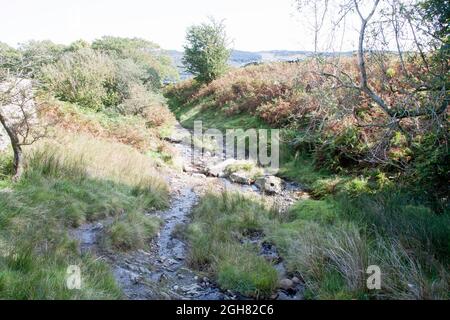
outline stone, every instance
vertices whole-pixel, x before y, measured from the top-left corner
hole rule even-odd
[[[279,285],[280,288],[285,290],[289,290],[293,288],[294,284],[295,283],[291,280],[286,278],[287,279],[284,279],[280,280]]]
[[[133,273],[130,277],[131,282],[134,284],[138,284],[140,281],[141,277],[138,275],[134,274]]]
[[[301,282],[299,278],[297,277],[293,277],[292,280],[294,283],[295,284],[299,284]]]
[[[94,226],[93,230],[99,230],[103,229],[103,225],[104,224],[98,223]]]
[[[249,172],[239,171],[230,174],[229,178],[232,182],[246,185],[250,185],[255,182],[254,181],[251,177],[249,177]]]
[[[258,178],[255,183],[260,189],[262,191],[268,194],[277,194],[281,193],[283,181],[279,178],[275,176],[266,176],[264,177]]]

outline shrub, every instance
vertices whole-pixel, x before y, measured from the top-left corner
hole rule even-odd
[[[126,74],[130,72],[137,74],[141,77],[142,82],[152,89],[159,89],[163,80],[172,79],[177,79],[178,74],[173,66],[170,58],[160,49],[158,45],[146,40],[138,38],[125,38],[106,36],[96,40],[92,44],[93,49],[99,51],[104,52],[114,57],[124,61],[118,63],[122,70],[121,74]]]
[[[325,166],[331,170],[338,171],[353,166],[358,165],[360,160],[365,156],[366,146],[362,142],[360,138],[360,133],[356,127],[349,127],[336,135],[328,136],[321,147],[316,150],[316,162],[318,166]]]
[[[62,100],[78,104],[84,107],[99,110],[103,108],[104,102],[108,100],[108,92],[105,85],[113,80],[114,74],[114,65],[112,60],[104,54],[96,52],[91,49],[82,49],[78,51],[66,53],[57,63],[44,67],[42,71],[42,79],[45,89],[52,93],[58,98]]]

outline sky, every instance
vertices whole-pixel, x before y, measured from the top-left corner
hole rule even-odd
[[[48,39],[58,43],[67,44],[78,39],[91,41],[104,35],[128,37],[141,37],[159,44],[162,48],[182,50],[186,29],[191,25],[206,21],[210,15],[219,21],[223,19],[234,49],[250,51],[273,50],[309,50],[313,49],[311,34],[305,30],[296,11],[293,0],[94,0],[0,0],[0,41],[13,46],[31,39],[40,40]]]

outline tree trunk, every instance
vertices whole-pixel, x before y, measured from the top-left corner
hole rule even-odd
[[[1,113],[0,114],[0,122],[4,128],[7,133],[11,143],[13,149],[14,155],[14,160],[13,164],[14,174],[13,179],[14,181],[18,181],[23,173],[23,153],[22,148],[17,135],[13,129],[9,127],[7,123],[5,118],[3,117]]]
[[[18,144],[13,144],[14,158],[13,166],[14,170],[14,174],[13,179],[14,181],[18,181],[21,177],[23,173],[24,170],[23,165],[23,152],[21,146]]]

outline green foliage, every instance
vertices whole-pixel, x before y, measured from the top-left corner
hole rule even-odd
[[[361,142],[358,129],[354,127],[348,127],[344,131],[332,136],[328,136],[321,146],[316,151],[316,161],[317,165],[323,166],[334,171],[340,171],[345,168],[356,165],[362,157],[367,147]],[[321,143],[317,142],[318,146]]]
[[[0,42],[0,69],[15,70],[19,64],[21,59],[21,53],[17,50],[4,43]]]
[[[88,220],[93,220],[116,214],[134,207],[140,207],[140,196],[133,196],[133,192],[130,188],[87,178],[81,168],[75,169],[73,164],[66,168],[63,163],[53,163],[51,159],[43,163],[36,159],[30,162],[26,175],[11,191],[0,191],[0,241],[2,250],[7,247],[9,252],[0,257],[0,297],[11,299],[103,299],[120,298],[120,293],[107,266],[103,263],[88,256],[82,257],[78,255],[75,243],[69,239],[65,230],[69,226],[76,226]],[[68,290],[65,285],[67,265],[79,264],[84,275],[82,290]]]
[[[440,200],[437,202],[442,202],[442,198],[448,197],[448,182],[450,179],[450,154],[447,140],[442,135],[430,134],[419,139],[414,143],[413,147],[415,158],[413,162],[413,170],[411,180],[413,185],[415,185],[423,192],[429,195],[430,198],[434,198]],[[446,205],[444,202],[442,205]]]
[[[218,271],[217,280],[221,288],[227,289],[239,292],[243,295],[257,297],[269,297],[276,288],[276,285],[278,278],[276,270],[261,257],[255,256],[254,254],[248,253],[237,247],[236,253],[238,254],[228,256],[229,261],[221,261]]]
[[[186,37],[187,44],[184,48],[185,51],[183,59],[183,63],[187,71],[195,75],[198,81],[208,83],[215,79],[225,72],[227,68],[227,64],[230,54],[230,50],[226,48],[228,44],[224,25],[213,20],[209,23],[204,23],[197,26],[193,26],[188,29]]]
[[[119,218],[109,226],[108,225],[106,244],[121,250],[133,250],[145,248],[149,240],[157,234],[161,223],[160,219],[154,216],[148,216],[138,212],[130,212]]]
[[[423,16],[426,20],[430,21],[434,24],[435,32],[438,37],[447,37],[447,45],[450,32],[450,24],[449,26],[450,18],[450,5],[448,1],[442,0],[425,0],[419,2],[418,7],[423,10],[424,14]]]
[[[54,63],[63,55],[65,49],[65,45],[56,44],[48,40],[40,41],[35,41],[33,40],[19,45],[19,52],[21,53],[22,59],[21,63],[18,67],[23,70],[28,74],[34,77],[39,75],[43,67],[49,64]]]
[[[139,69],[141,80],[152,89],[158,89],[164,80],[177,79],[178,75],[176,71],[173,67],[170,59],[160,47],[156,44],[146,40],[138,38],[125,38],[106,36],[92,42],[92,48],[96,50],[101,51],[113,56],[119,60],[123,59],[130,60],[136,65],[133,67]]]
[[[325,224],[330,224],[336,221],[337,215],[336,209],[330,201],[324,200],[319,201],[311,200],[307,200],[296,203],[291,209],[289,216],[293,219],[302,219],[306,220],[319,222]]]
[[[193,220],[187,230],[187,237],[191,244],[189,259],[191,265],[202,270],[209,271],[222,287],[249,296],[261,298],[266,298],[271,295],[277,284],[277,274],[273,266],[259,255],[260,248],[249,244],[242,244],[246,237],[263,230],[270,212],[262,204],[257,201],[239,194],[225,192],[220,195],[209,194],[202,198],[198,206],[193,213]]]
[[[108,101],[110,94],[105,87],[114,80],[114,62],[106,55],[91,49],[82,49],[78,51],[65,53],[57,63],[44,67],[42,71],[42,80],[44,88],[61,100],[79,104],[79,105],[96,110],[102,109],[105,101]]]

